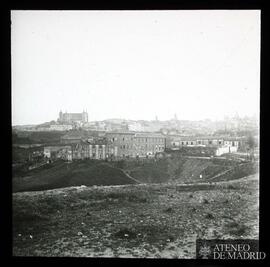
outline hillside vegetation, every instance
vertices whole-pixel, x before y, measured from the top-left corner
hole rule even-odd
[[[257,172],[257,163],[249,162],[244,165],[234,162],[217,160],[186,158],[172,158],[155,160],[153,159],[145,161],[129,161],[107,162],[95,160],[82,160],[69,163],[60,160],[55,162],[30,171],[26,170],[14,171],[13,184],[13,192],[24,191],[43,190],[63,187],[84,185],[88,186],[99,185],[121,185],[139,183],[162,183],[166,182],[187,183],[210,180],[218,174],[223,174],[213,180],[217,181],[220,180],[237,179]]]
[[[13,192],[24,191],[45,190],[49,189],[73,186],[80,185],[92,186],[93,185],[111,185],[132,184],[136,182],[128,178],[121,171],[97,161],[80,161],[68,163],[61,161],[59,161],[43,166],[40,168],[29,171],[22,176],[13,178]]]

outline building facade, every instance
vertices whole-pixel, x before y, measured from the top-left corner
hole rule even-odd
[[[43,153],[45,158],[52,159],[50,160],[61,159],[71,161],[72,159],[72,150],[71,146],[46,146],[48,147],[44,147],[44,151]]]
[[[62,124],[66,124],[79,123],[83,124],[88,122],[88,113],[85,111],[84,111],[81,113],[66,113],[68,112],[62,113],[64,112],[60,111],[59,114],[58,122]]]
[[[172,138],[166,143],[168,143],[167,148],[169,148],[173,150],[178,150],[185,147],[196,147],[215,148],[215,156],[219,156],[226,153],[232,153],[237,152],[241,144],[241,139],[236,137],[235,138],[231,137],[207,136],[203,137],[197,137],[191,136],[189,137],[178,137]]]
[[[109,132],[105,134],[107,138],[114,146],[118,147],[117,156],[122,158],[129,157],[141,157],[154,156],[156,153],[165,151],[165,138],[163,135],[156,133],[147,133],[125,132]]]
[[[55,125],[50,125],[50,128],[48,128],[52,131],[67,131],[72,129],[72,125],[66,124],[53,124]]]
[[[240,141],[238,138],[220,137],[194,137],[190,136],[192,137],[181,137],[171,138],[170,143],[168,147],[174,148],[185,146],[226,146],[239,147],[240,145]]]
[[[153,157],[160,153],[165,152],[166,141],[164,135],[158,133],[118,132],[106,132],[101,137],[100,135],[92,136],[85,132],[74,131],[67,134],[61,137],[62,146],[71,146],[71,155],[72,159],[83,159],[87,158],[94,159],[117,159],[122,158],[149,157]],[[44,153],[50,155],[45,150]]]
[[[87,132],[83,131],[71,131],[69,132],[63,136],[61,136],[60,140],[61,144],[69,145],[73,144],[77,144],[81,142],[83,140],[88,140],[91,136]]]
[[[104,138],[91,138],[93,139],[89,139],[86,141],[82,141],[76,144],[71,144],[72,150],[72,159],[94,159],[98,160],[113,159],[117,158],[117,147],[112,144],[107,140]]]

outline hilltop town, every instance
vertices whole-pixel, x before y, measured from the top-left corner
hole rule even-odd
[[[110,119],[102,121],[88,122],[88,114],[85,110],[81,113],[69,113],[60,111],[58,120],[33,126],[13,126],[13,145],[20,148],[27,147],[35,147],[36,151],[31,152],[28,156],[28,160],[44,161],[45,159],[51,162],[57,159],[61,159],[69,161],[80,159],[115,160],[119,159],[140,158],[164,157],[166,152],[177,151],[182,154],[186,155],[201,156],[220,156],[226,154],[232,154],[250,156],[258,156],[258,151],[254,148],[258,147],[257,141],[258,137],[258,122],[253,118],[244,118],[236,117],[222,121],[217,121],[213,122],[209,120],[201,121],[184,121],[178,120],[176,115],[172,120],[166,121],[159,121],[158,119],[151,121],[135,121],[116,119]]]
[[[140,128],[128,128],[130,122],[121,120],[107,120],[100,129],[100,122],[88,123],[88,115],[85,111],[81,113],[60,113],[57,121],[30,127],[13,127],[13,221],[13,254],[17,256],[48,256],[158,258],[196,258],[196,239],[240,239],[258,239],[258,181],[259,147],[257,134],[258,130],[256,122],[249,120],[231,120],[224,129],[221,121],[219,127],[215,128],[210,121],[183,123],[176,118],[166,122],[155,121],[147,122],[152,131]],[[140,122],[135,122],[137,126],[147,125]]]
[[[208,119],[195,121],[178,119],[177,115],[175,113],[172,119],[168,120],[159,120],[157,115],[154,120],[146,121],[148,120],[132,120],[116,118],[112,119],[107,119],[100,121],[89,121],[88,111],[84,111],[80,113],[69,113],[60,111],[57,119],[37,125],[23,125],[13,126],[13,130],[20,131],[67,131],[73,129],[83,129],[91,131],[125,131],[148,132],[160,132],[164,134],[177,134],[182,136],[197,135],[211,135],[216,133],[223,134],[238,135],[250,131],[255,133],[258,128],[258,122],[256,117],[240,117],[237,113],[232,117],[225,116],[223,120],[215,121]]]

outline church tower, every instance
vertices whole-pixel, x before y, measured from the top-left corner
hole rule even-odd
[[[61,122],[62,122],[63,118],[63,114],[61,109],[59,113],[59,117],[58,121]]]
[[[82,116],[83,114],[82,118],[83,116],[83,121],[84,123],[88,122],[88,115],[87,111],[85,111],[83,110]]]

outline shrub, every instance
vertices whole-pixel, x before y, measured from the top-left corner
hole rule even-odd
[[[230,222],[227,226],[230,228],[234,228],[239,227],[239,224],[236,222]]]
[[[240,224],[236,222],[232,222],[227,225],[227,226],[229,229],[229,233],[236,236],[241,236],[245,234],[246,234],[246,233],[248,229],[249,228],[245,225],[240,225]]]
[[[209,214],[206,214],[205,218],[208,219],[214,219],[214,217],[211,213],[207,213]]]
[[[166,209],[165,212],[170,213],[174,212],[173,208],[171,207],[170,207]]]
[[[231,184],[227,186],[227,189],[232,189],[232,190],[237,188]]]
[[[203,199],[203,204],[209,204],[209,201],[207,199]]]

